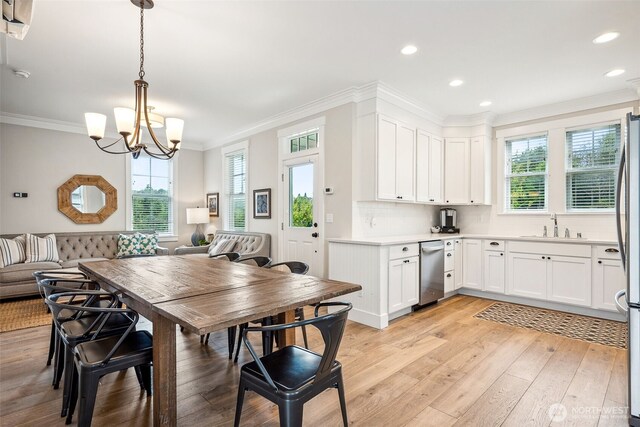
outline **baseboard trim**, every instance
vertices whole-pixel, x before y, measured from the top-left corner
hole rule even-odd
[[[379,329],[383,329],[388,326],[389,318],[388,314],[378,315],[365,311],[355,308],[350,311],[348,316],[349,320],[354,321],[373,328]]]

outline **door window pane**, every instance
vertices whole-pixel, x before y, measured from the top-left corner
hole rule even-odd
[[[307,164],[292,166],[289,170],[289,195],[290,227],[312,227],[313,221],[313,194],[314,172],[314,166],[312,162]]]

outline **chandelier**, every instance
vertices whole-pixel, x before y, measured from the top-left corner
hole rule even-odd
[[[153,107],[147,104],[147,94],[148,84],[144,79],[145,74],[144,67],[144,10],[154,8],[153,0],[130,0],[134,5],[140,8],[140,58],[139,79],[134,81],[135,89],[135,109],[119,107],[114,109],[117,130],[122,137],[113,142],[107,143],[100,142],[104,136],[106,124],[106,116],[98,113],[85,113],[86,124],[89,137],[94,140],[96,144],[101,150],[111,154],[132,154],[135,160],[143,151],[151,157],[162,159],[171,159],[180,148],[184,121],[177,118],[166,118],[164,122],[168,144],[161,143],[156,136],[153,128],[162,127],[163,118],[157,114],[152,113]],[[146,127],[155,147],[148,147],[142,140],[141,125]],[[125,148],[119,150],[110,148],[122,141]]]

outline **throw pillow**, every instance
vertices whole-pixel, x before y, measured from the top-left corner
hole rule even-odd
[[[138,241],[138,246],[139,254],[144,255],[155,255],[158,244],[158,238],[157,234],[148,234],[136,233],[135,235]]]
[[[26,260],[26,254],[25,250],[26,242],[25,235],[21,235],[11,239],[0,239],[0,269],[13,264],[24,263]]]
[[[26,234],[26,243],[25,247],[26,251],[26,263],[39,262],[59,262],[59,259],[56,242],[56,238],[54,234],[49,234],[42,238],[31,234]]]
[[[236,240],[230,239],[222,239],[214,245],[211,245],[208,251],[209,256],[212,257],[222,253],[233,252],[237,243]]]
[[[118,251],[115,258],[121,258],[130,256],[139,255],[139,247],[137,234],[119,234],[118,239],[117,245]]]

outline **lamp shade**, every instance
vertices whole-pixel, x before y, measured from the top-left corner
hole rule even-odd
[[[179,149],[179,144],[182,139],[183,128],[184,126],[184,121],[180,119],[174,118],[169,118],[165,119],[166,129],[167,140],[174,144],[177,144]]]
[[[209,212],[208,208],[186,208],[187,220],[187,224],[204,224],[209,222]]]
[[[118,133],[122,134],[123,133],[132,134],[134,130],[135,122],[135,112],[133,109],[121,107],[115,107],[114,110],[114,116],[115,116]]]
[[[104,136],[106,124],[106,116],[102,114],[96,113],[85,113],[85,117],[88,135],[94,139],[102,139]]]

